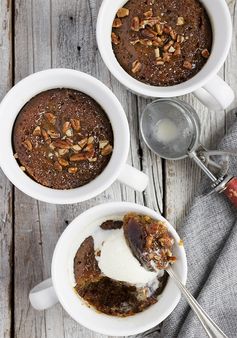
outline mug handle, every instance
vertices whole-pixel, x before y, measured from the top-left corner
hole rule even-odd
[[[140,192],[144,191],[146,188],[148,184],[148,176],[144,173],[133,167],[127,164],[125,164],[120,173],[117,179],[120,182]]]
[[[49,278],[35,286],[30,292],[29,295],[29,299],[32,306],[34,308],[37,310],[44,310],[49,308],[58,303],[58,298],[56,294],[52,283],[52,279],[50,278]]]
[[[229,85],[217,75],[215,75],[212,79],[207,82],[202,88],[198,89],[192,93],[202,102],[202,103],[210,109],[215,110],[223,110],[227,108],[233,101],[235,96],[233,91]]]

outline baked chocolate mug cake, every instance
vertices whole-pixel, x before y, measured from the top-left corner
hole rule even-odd
[[[124,216],[122,220],[112,219],[106,221],[101,224],[96,231],[84,240],[77,251],[74,260],[75,291],[86,301],[88,305],[103,313],[114,316],[123,317],[130,316],[143,311],[158,301],[160,295],[166,286],[168,275],[164,271],[164,267],[167,262],[173,263],[176,259],[172,253],[174,241],[164,222],[155,220],[148,216],[129,213]],[[147,250],[147,254],[150,255],[151,235],[153,236],[153,243],[156,247],[156,257],[160,267],[160,273],[158,274],[148,271],[140,265],[139,261],[134,257],[129,247],[128,239],[131,234],[133,222],[138,222],[141,226],[142,239]],[[128,234],[128,225],[129,227],[129,237]]]
[[[33,179],[41,185],[55,189],[72,189],[85,185],[97,177],[104,169],[108,163],[112,154],[113,146],[113,133],[111,124],[106,114],[100,105],[93,99],[87,95],[76,90],[59,88],[45,91],[32,98],[21,110],[16,119],[13,131],[13,145],[16,157],[22,169]]]
[[[118,61],[127,73],[136,79],[144,83],[155,86],[172,86],[186,81],[198,73],[205,64],[211,51],[212,43],[212,31],[211,24],[205,9],[201,3],[197,0],[129,0],[123,7],[119,9],[113,23],[112,32],[112,45],[114,53]]]

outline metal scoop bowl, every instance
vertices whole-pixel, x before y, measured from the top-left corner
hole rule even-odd
[[[211,185],[212,191],[225,194],[233,204],[237,207],[237,178],[227,174],[228,165],[228,161],[224,161],[222,166],[212,159],[213,156],[224,156],[226,158],[231,155],[237,156],[237,151],[208,151],[200,142],[200,137],[201,129],[199,117],[193,107],[183,101],[176,99],[159,99],[147,105],[142,114],[140,126],[142,136],[147,146],[155,153],[162,158],[169,160],[178,160],[189,157],[202,169],[212,182]]]

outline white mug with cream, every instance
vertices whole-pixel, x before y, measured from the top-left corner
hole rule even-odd
[[[57,243],[53,256],[51,270],[52,278],[41,283],[31,290],[29,295],[30,301],[33,307],[39,310],[43,310],[48,308],[59,302],[72,318],[80,324],[94,331],[111,336],[124,336],[141,333],[157,325],[167,317],[174,309],[178,303],[180,298],[180,292],[172,280],[169,278],[167,284],[159,297],[158,302],[145,310],[132,316],[122,318],[101,313],[88,306],[78,294],[74,290],[75,283],[73,275],[73,262],[77,251],[83,241],[95,231],[103,221],[116,217],[121,220],[126,213],[133,212],[143,215],[147,215],[157,220],[164,221],[168,229],[175,241],[173,252],[177,259],[173,266],[174,270],[184,284],[187,277],[187,265],[184,247],[180,243],[180,238],[172,226],[158,213],[146,207],[137,204],[124,202],[111,203],[101,204],[86,211],[73,220],[64,231]],[[134,276],[128,280],[135,283],[149,280],[153,273],[139,270],[144,268],[138,266],[130,260],[131,268],[134,272]],[[103,270],[113,277],[118,278],[118,274],[108,266],[109,261],[104,261]],[[125,274],[129,279],[129,273]],[[120,274],[119,278],[124,276]]]

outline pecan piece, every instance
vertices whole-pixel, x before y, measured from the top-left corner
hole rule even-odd
[[[81,125],[80,124],[80,120],[78,119],[71,119],[70,121],[73,129],[77,132],[80,130]]]
[[[176,43],[175,42],[174,48],[175,46],[175,53],[174,51],[173,55],[177,55],[177,56],[181,55],[181,48],[180,44]]]
[[[80,140],[78,143],[81,148],[82,148],[87,144],[88,138],[83,138],[85,139]]]
[[[191,62],[186,60],[185,62],[184,60],[183,67],[186,69],[190,70],[194,67],[192,67],[192,63]]]
[[[166,52],[167,52],[174,43],[173,39],[172,41],[171,39],[163,48],[165,53]]]
[[[44,139],[44,141],[48,143],[50,140],[50,138],[46,130],[44,129],[42,129],[42,135]]]
[[[150,10],[144,13],[143,13],[145,18],[151,18],[153,15],[152,7]]]
[[[102,156],[106,156],[110,154],[111,154],[111,153],[113,149],[111,145],[109,144],[105,146],[101,151]]]
[[[182,35],[177,35],[177,37],[176,41],[179,43],[181,43],[185,41],[185,37]]]
[[[156,29],[158,35],[162,35],[163,33],[163,31],[164,25],[159,23],[155,25]]]
[[[142,29],[141,33],[144,37],[149,38],[153,38],[157,36],[157,32],[156,32],[150,28],[148,27],[149,28]]]
[[[24,147],[29,151],[32,151],[33,147],[31,141],[26,139],[23,143]]]
[[[133,17],[131,25],[131,30],[135,31],[139,31],[140,27],[140,21],[138,17],[136,16],[137,17]]]
[[[94,147],[92,143],[88,144],[83,150],[84,151],[90,152],[91,151],[95,148]]]
[[[113,32],[111,34],[111,39],[113,44],[118,45],[120,42],[120,40],[118,36]]]
[[[141,45],[148,46],[152,46],[152,44],[153,44],[151,40],[147,39],[141,39],[140,42]]]
[[[120,18],[115,18],[112,25],[113,28],[118,28],[122,26],[122,22]]]
[[[208,58],[210,55],[209,51],[207,49],[203,49],[205,50],[202,50],[201,54],[204,58]]]
[[[50,123],[54,125],[56,122],[56,116],[54,114],[50,113],[45,113],[44,115],[48,121]]]
[[[61,138],[60,137],[60,133],[59,133],[54,130],[48,130],[47,132],[49,136],[53,139]]]
[[[74,152],[79,152],[82,148],[78,145],[74,145],[73,144],[72,149]]]
[[[102,140],[100,141],[99,142],[99,148],[101,149],[105,147],[109,142],[108,140]]]
[[[66,160],[62,158],[59,158],[58,161],[61,166],[68,166],[69,164],[70,163]]]
[[[88,144],[90,144],[94,142],[94,137],[92,136],[90,136],[87,141]]]
[[[60,172],[61,170],[62,172],[62,167],[57,160],[54,164],[54,169]]]
[[[60,156],[63,156],[69,152],[69,150],[67,149],[59,149],[58,152]]]
[[[152,18],[142,20],[140,24],[140,28],[145,28],[146,25],[147,27],[147,25],[151,27],[155,26],[158,22],[159,24],[159,18],[155,17],[150,17]]]
[[[139,72],[141,70],[141,66],[142,66],[140,62],[137,60],[135,60],[132,64],[132,72],[135,73]]]
[[[34,129],[33,134],[33,136],[41,136],[41,128],[42,127],[38,126]]]
[[[155,50],[155,57],[158,58],[160,57],[160,50],[161,49],[157,48]]]
[[[164,65],[164,61],[160,60],[159,59],[156,63],[158,66],[163,65]]]
[[[71,147],[71,145],[69,144],[70,143],[64,140],[57,140],[53,142],[53,144],[56,148],[63,149],[70,149]]]
[[[68,171],[70,174],[74,174],[77,173],[78,169],[79,168],[74,167],[70,167],[69,166]]]
[[[178,17],[177,20],[176,24],[177,26],[184,25],[185,22],[183,17]]]
[[[117,12],[117,16],[118,18],[122,18],[128,16],[129,14],[129,9],[128,9],[124,7],[120,8]]]
[[[84,153],[77,153],[79,154],[75,154],[70,157],[70,161],[75,162],[79,161],[86,160],[86,154]]]
[[[62,131],[65,135],[66,133],[66,131],[71,127],[71,123],[68,121],[66,121],[63,125]]]
[[[170,33],[171,38],[174,40],[176,40],[177,37],[177,33],[173,30],[171,30]]]

